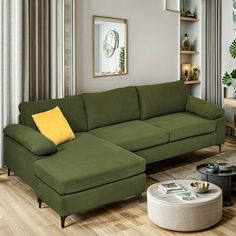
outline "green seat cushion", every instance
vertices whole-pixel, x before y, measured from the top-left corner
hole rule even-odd
[[[103,92],[87,94],[82,94],[85,106],[86,113],[88,121],[88,128],[91,129],[123,122],[133,120],[140,119],[139,105],[137,93],[136,89],[133,87],[127,87],[125,88],[121,88]]]
[[[81,96],[72,96],[67,98],[61,99],[55,99],[38,101],[30,102],[24,102],[19,105],[20,115],[20,124],[21,124],[32,127],[32,128],[37,129],[37,128],[32,118],[32,115],[38,113],[46,111],[56,107],[57,106],[60,108],[67,121],[74,132],[85,131],[87,131],[87,122],[86,118],[83,104]]]
[[[137,89],[139,97],[141,113],[141,118],[142,120],[172,113],[184,111],[187,97],[186,90],[185,86],[183,81],[176,81],[178,82],[173,82],[161,84],[141,86],[138,86]]]
[[[95,137],[87,133],[78,133],[75,140],[58,146],[58,152],[52,156],[39,160],[35,162],[35,172],[37,177],[61,195],[64,195],[74,193],[92,188],[134,176],[144,172],[145,170],[145,160],[142,158],[134,154],[115,145]]]
[[[96,129],[90,131],[90,133],[98,137],[120,146],[130,151],[135,151],[165,143],[169,141],[169,132],[163,129],[154,126],[147,123],[143,121],[139,121],[131,121],[100,128]]]
[[[173,141],[182,139],[194,136],[201,135],[213,132],[216,130],[216,123],[215,121],[206,119],[188,112],[183,112],[179,113],[175,113],[158,117],[147,120],[145,121],[151,124],[164,129],[170,132],[170,141]]]

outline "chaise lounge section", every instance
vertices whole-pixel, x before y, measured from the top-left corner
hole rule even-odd
[[[20,115],[19,124],[7,126],[4,130],[4,149],[5,165],[35,190],[40,206],[42,201],[55,210],[61,216],[61,226],[64,227],[66,216],[75,213],[80,213],[113,202],[129,197],[142,194],[145,190],[146,179],[145,170],[145,165],[151,163],[213,145],[221,146],[224,142],[225,122],[223,109],[207,102],[187,95],[184,83],[180,81],[162,84],[122,88],[98,93],[84,94],[62,99],[23,103],[19,105]],[[33,114],[49,110],[55,106],[59,106],[76,136],[75,140],[67,142],[57,146],[38,131],[32,119]]]

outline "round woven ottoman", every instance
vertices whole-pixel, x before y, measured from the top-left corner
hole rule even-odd
[[[198,198],[189,201],[183,200],[175,196],[175,193],[167,194],[158,188],[158,184],[171,183],[175,182],[183,187],[187,190],[192,191],[190,186],[191,182],[196,182],[196,180],[173,180],[171,181],[161,182],[150,186],[147,191],[147,205],[148,215],[151,221],[159,226],[170,230],[179,231],[197,231],[205,229],[210,227],[216,224],[221,220],[222,216],[222,192],[220,188],[213,184],[209,183],[209,192],[201,194],[197,194]]]

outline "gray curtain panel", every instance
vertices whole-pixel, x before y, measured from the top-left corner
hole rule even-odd
[[[222,104],[222,86],[221,82],[222,72],[222,42],[221,38],[222,30],[222,0],[207,0],[206,3],[206,77],[205,90],[206,100],[221,106]]]
[[[50,98],[50,0],[23,0],[23,64],[23,97],[24,101],[32,101],[46,99]]]

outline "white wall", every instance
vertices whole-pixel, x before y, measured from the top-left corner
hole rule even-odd
[[[224,75],[225,71],[231,72],[231,71],[236,68],[236,59],[233,59],[230,55],[229,51],[229,47],[234,39],[236,38],[236,30],[232,29],[236,27],[233,24],[232,15],[233,9],[232,4],[233,0],[224,0],[222,6],[223,6],[222,13],[223,22],[222,23],[222,64],[223,62],[222,68],[222,72]],[[227,89],[227,93],[226,96],[228,97],[232,97],[232,91],[234,91],[230,88],[231,89]]]
[[[179,46],[179,15],[175,13],[163,10],[163,1],[159,0],[76,0],[76,86],[78,92],[89,92],[106,90],[114,88],[133,85],[159,83],[178,80],[178,64],[179,56],[178,52]],[[93,79],[92,68],[92,15],[96,15],[123,18],[128,20],[128,75]]]

